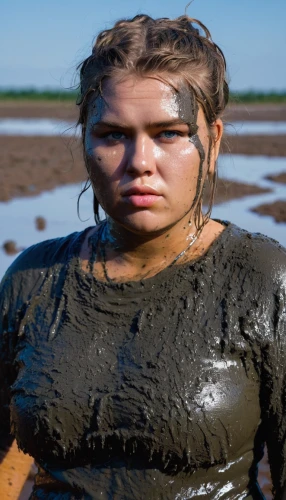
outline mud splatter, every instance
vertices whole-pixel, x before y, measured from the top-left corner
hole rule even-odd
[[[196,207],[198,201],[201,194],[202,189],[203,171],[203,167],[206,156],[202,143],[198,134],[198,127],[197,123],[199,107],[194,93],[190,88],[189,90],[186,86],[182,86],[178,91],[176,95],[177,102],[179,111],[179,116],[189,127],[189,139],[191,143],[195,146],[198,151],[200,159],[199,169],[196,192],[191,208]]]

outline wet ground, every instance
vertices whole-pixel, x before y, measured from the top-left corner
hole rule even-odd
[[[7,201],[11,199],[36,195],[61,185],[79,182],[85,179],[86,175],[79,140],[74,140],[70,138],[58,136],[51,137],[19,136],[8,136],[0,135],[0,201]]]
[[[286,217],[286,204],[285,200],[278,200],[274,202],[269,204],[268,203],[264,203],[256,207],[252,208],[252,211],[257,213],[261,215],[272,216],[274,219],[276,223],[285,223]]]
[[[10,101],[0,101],[0,118],[47,118],[76,121],[78,116],[78,111],[77,106],[73,103],[54,101]],[[277,122],[286,121],[286,103],[282,104],[243,104],[239,102],[235,104],[229,105],[223,117],[226,122],[230,123],[242,121],[244,122],[249,121],[273,121]]]

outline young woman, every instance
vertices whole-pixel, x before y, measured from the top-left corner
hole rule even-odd
[[[202,24],[186,16],[173,20],[152,18],[142,15],[120,22],[98,36],[91,55],[81,64],[80,118],[85,162],[94,194],[94,209],[97,225],[79,233],[33,246],[22,254],[8,270],[2,284],[1,297],[3,320],[0,339],[1,435],[3,446],[9,447],[14,435],[20,448],[35,459],[39,467],[32,499],[146,499],[151,500],[263,498],[257,480],[257,466],[267,442],[275,499],[282,499],[286,478],[285,433],[286,429],[285,404],[286,253],[277,243],[262,235],[253,235],[229,223],[210,219],[216,175],[216,164],[223,128],[221,116],[228,99],[224,56]],[[203,214],[203,194],[206,183],[211,184],[209,209]],[[99,204],[108,217],[100,223],[98,216]]]

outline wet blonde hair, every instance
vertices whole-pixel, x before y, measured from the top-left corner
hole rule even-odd
[[[156,75],[168,75],[182,79],[194,94],[197,101],[203,109],[206,121],[209,126],[221,115],[227,104],[229,96],[229,88],[226,79],[226,64],[223,52],[212,40],[209,30],[199,21],[185,15],[173,20],[166,18],[154,19],[146,15],[138,15],[133,18],[116,22],[113,28],[101,32],[97,37],[90,56],[85,59],[79,66],[80,74],[80,84],[78,100],[79,110],[79,118],[78,122],[82,127],[82,139],[84,144],[89,97],[100,95],[104,79],[119,76],[137,75],[141,76]],[[98,221],[98,202],[94,196],[94,208],[95,220]],[[88,182],[83,191],[89,187]]]

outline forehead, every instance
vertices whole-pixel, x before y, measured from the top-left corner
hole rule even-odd
[[[143,78],[130,76],[123,79],[107,78],[103,84],[101,97],[91,99],[88,108],[88,115],[94,117],[98,116],[108,118],[121,117],[129,117],[137,114],[138,118],[147,113],[153,114],[154,109],[158,113],[174,117],[178,115],[178,106],[176,93],[173,87],[155,78]]]
[[[130,100],[139,99],[150,99],[159,100],[169,98],[173,100],[176,96],[175,88],[170,84],[161,80],[159,77],[149,77],[129,76],[124,78],[109,78],[104,82],[102,92],[104,98],[111,100],[117,97]]]
[[[172,81],[171,77],[166,81],[157,76],[151,77],[128,76],[119,79],[114,77],[106,79],[103,83],[101,96],[91,100],[88,109],[88,117],[92,122],[101,120],[113,122],[120,121],[125,124],[136,124],[168,120],[173,118],[189,124],[193,124],[197,122],[198,117],[200,122],[200,112],[197,114],[198,109],[192,92],[187,86],[180,81]]]

